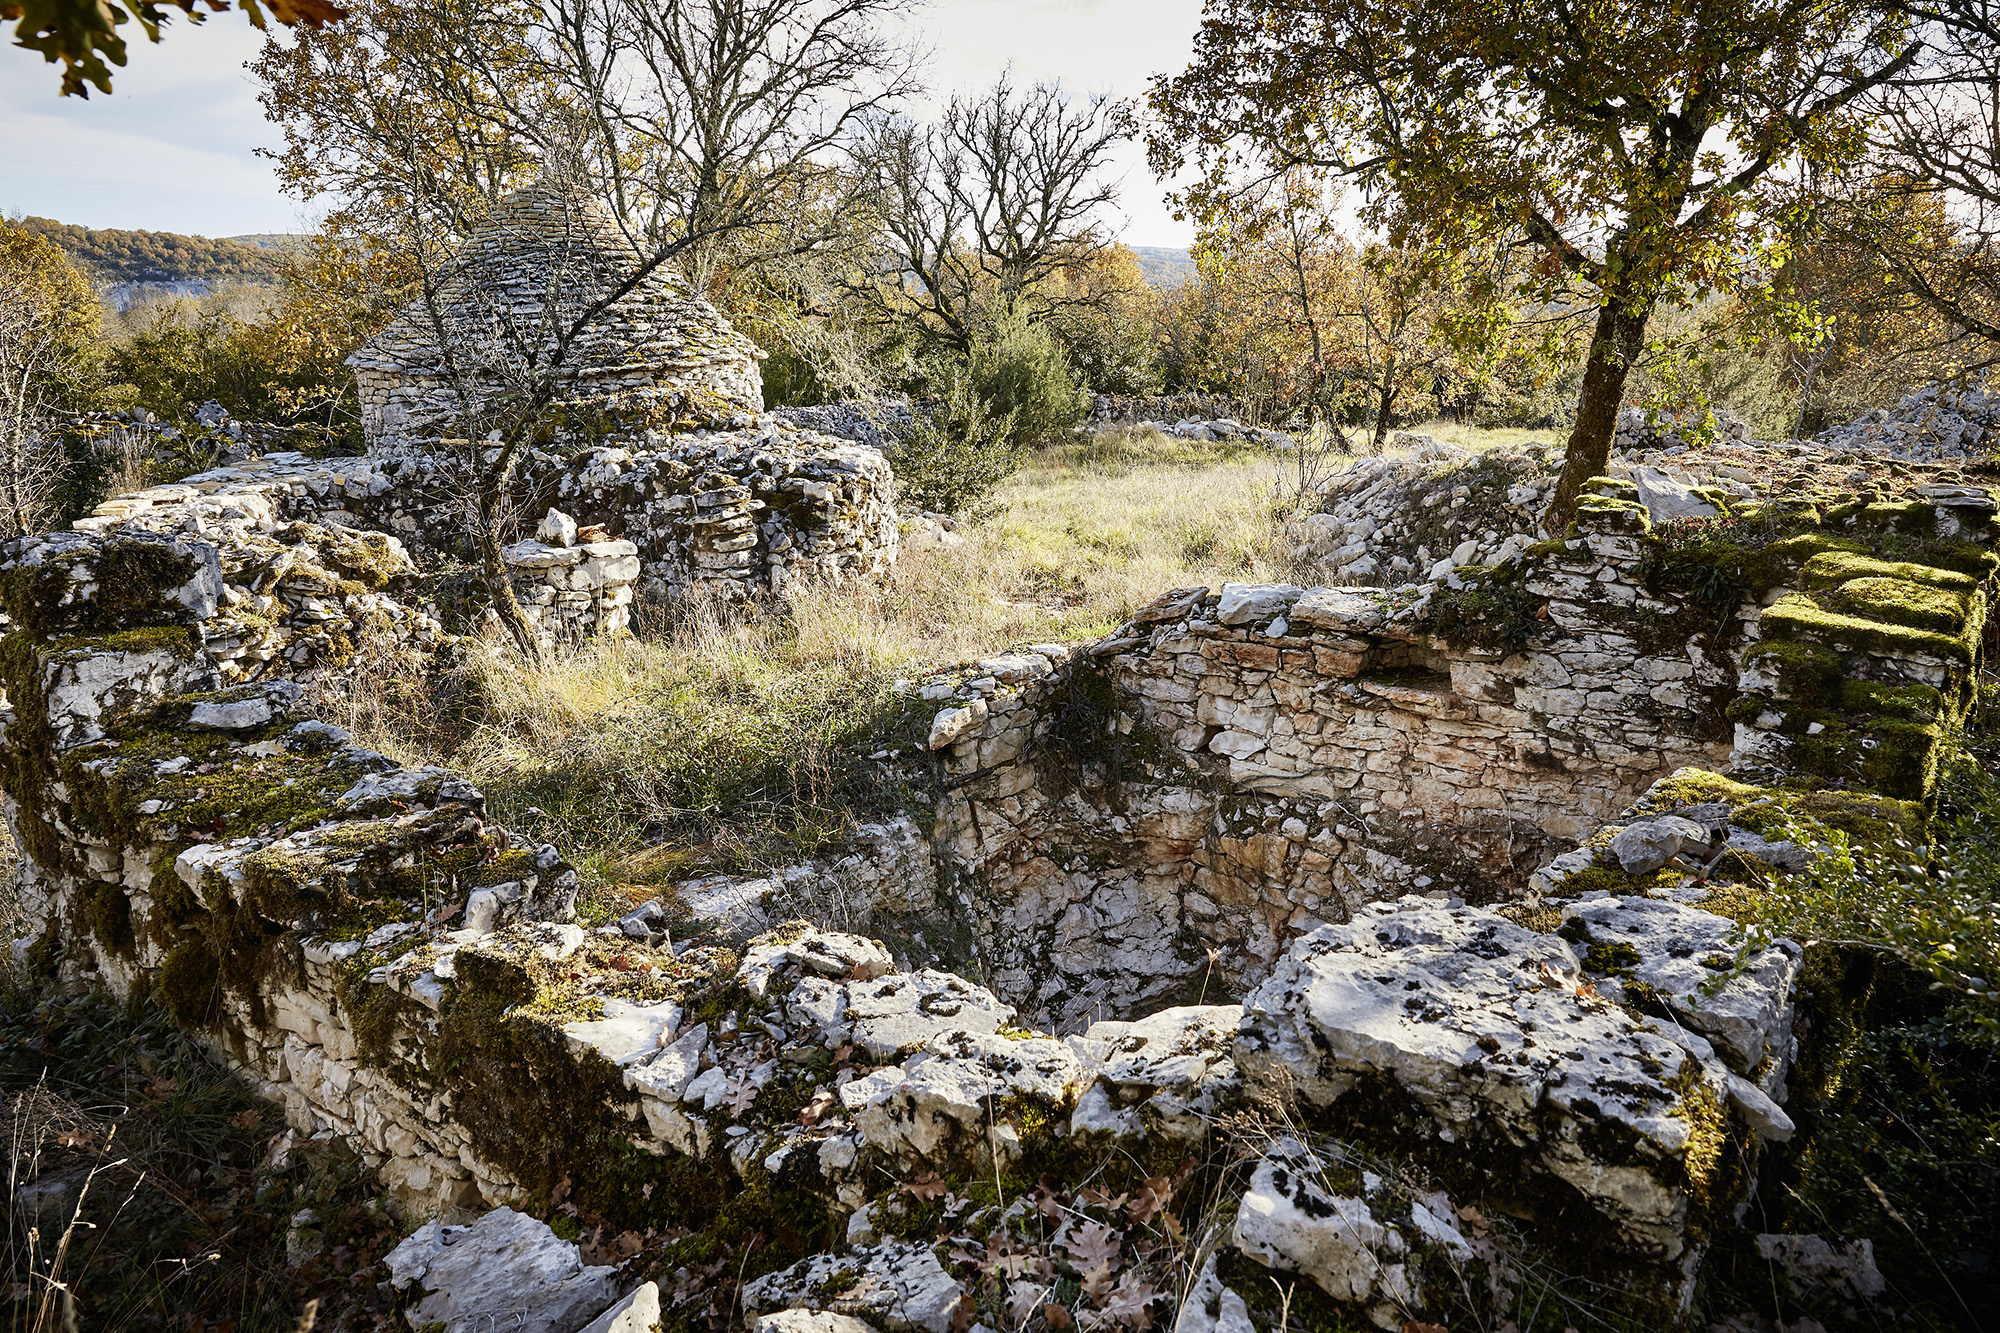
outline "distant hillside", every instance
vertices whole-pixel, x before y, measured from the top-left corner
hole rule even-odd
[[[1130,247],[1138,259],[1146,281],[1156,287],[1174,287],[1196,275],[1195,266],[1187,250],[1178,248],[1150,247]]]
[[[278,233],[274,234],[249,234],[222,238],[227,241],[239,243],[263,250],[284,252],[298,250],[310,239],[308,235],[300,233]]]
[[[89,229],[38,217],[24,217],[19,224],[61,246],[78,265],[107,283],[192,283],[227,279],[250,283],[268,283],[277,281],[278,250],[233,239],[214,239],[163,232]],[[282,239],[259,237],[258,241]]]

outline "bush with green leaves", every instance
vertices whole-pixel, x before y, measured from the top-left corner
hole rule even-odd
[[[1010,438],[1023,445],[1049,443],[1066,434],[1082,421],[1089,407],[1089,394],[1082,388],[1061,343],[1046,326],[1031,322],[1018,310],[1001,318],[989,333],[973,344],[966,371],[972,390],[991,417],[1011,420]]]
[[[898,504],[905,513],[925,512],[972,517],[992,510],[992,492],[1021,466],[1025,452],[1016,430],[1016,411],[994,411],[975,389],[967,373],[954,369],[945,374],[940,395],[915,411],[886,455],[898,479]]]

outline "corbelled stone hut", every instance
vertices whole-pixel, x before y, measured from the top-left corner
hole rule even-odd
[[[385,329],[346,360],[357,376],[364,430],[372,453],[463,429],[461,386],[475,402],[526,391],[552,375],[558,380],[554,401],[573,404],[665,390],[700,390],[755,413],[763,408],[759,360],[765,355],[665,263],[631,283],[646,260],[599,202],[571,186],[543,182],[506,197],[472,236],[433,298],[412,300]],[[556,365],[556,350],[579,318],[586,321]],[[592,309],[629,282],[633,286],[599,310]]]

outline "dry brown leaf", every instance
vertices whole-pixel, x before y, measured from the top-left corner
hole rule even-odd
[[[932,1200],[944,1197],[949,1193],[949,1188],[937,1172],[929,1172],[913,1181],[907,1182],[900,1187],[901,1191],[921,1200]]]
[[[1141,1187],[1132,1197],[1127,1207],[1128,1218],[1134,1225],[1145,1225],[1170,1202],[1173,1194],[1172,1182],[1167,1177],[1154,1177],[1146,1180]]]
[[[1064,1247],[1080,1269],[1088,1269],[1101,1263],[1108,1263],[1117,1257],[1122,1247],[1122,1235],[1105,1224],[1089,1219],[1082,1219],[1057,1238],[1057,1243]]]
[[[1017,1328],[1024,1326],[1042,1305],[1047,1289],[1042,1282],[1029,1280],[1017,1280],[1010,1284],[1004,1308],[1008,1321]]]
[[[801,1109],[798,1115],[798,1123],[803,1126],[813,1125],[824,1115],[838,1104],[838,1097],[831,1088],[822,1086],[817,1088],[810,1099]]]
[[[1079,1278],[1082,1294],[1094,1305],[1101,1305],[1112,1289],[1113,1279],[1111,1271],[1112,1259],[1106,1256],[1084,1269]]]
[[[1114,1288],[1100,1304],[1104,1314],[1129,1328],[1143,1332],[1152,1324],[1151,1306],[1159,1295],[1144,1274],[1135,1269],[1125,1273]]]

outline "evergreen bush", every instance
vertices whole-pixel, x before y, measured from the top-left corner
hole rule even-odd
[[[1012,419],[1011,437],[1016,443],[1033,445],[1053,442],[1081,423],[1090,402],[1060,342],[1047,327],[1031,323],[1018,311],[1001,318],[989,335],[974,343],[967,368],[970,386],[991,417]]]
[[[991,493],[1021,466],[1025,450],[1017,428],[1017,409],[997,411],[977,392],[968,373],[954,367],[944,375],[941,395],[915,411],[886,455],[897,476],[899,504],[903,511],[975,516],[992,508]]]

